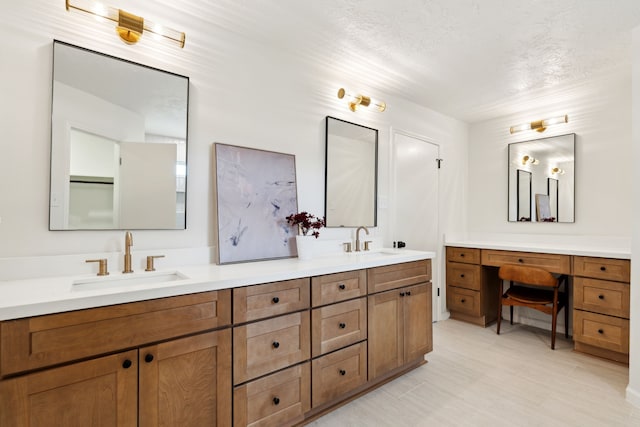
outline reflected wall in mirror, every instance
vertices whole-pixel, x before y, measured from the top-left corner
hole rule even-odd
[[[559,136],[509,144],[508,151],[509,166],[508,187],[508,221],[520,221],[524,217],[520,213],[520,202],[521,198],[519,181],[521,171],[530,173],[531,186],[529,200],[531,204],[531,195],[543,195],[547,197],[536,197],[546,205],[548,199],[548,208],[543,209],[544,215],[538,213],[538,206],[533,210],[529,209],[531,222],[575,222],[575,134],[568,134]]]
[[[532,174],[533,173],[518,169],[517,172],[517,215],[518,221],[528,222],[531,221],[531,200],[532,178]]]
[[[376,201],[377,191],[377,152],[378,130],[331,117],[326,117],[326,163],[325,186],[325,214],[327,227],[353,227],[364,226],[373,227],[377,225]]]
[[[110,229],[186,229],[187,129],[189,78],[113,57],[54,40],[50,201],[49,230]]]

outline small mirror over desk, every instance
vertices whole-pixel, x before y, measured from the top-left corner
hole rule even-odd
[[[54,40],[53,47],[53,78],[51,150],[50,211],[49,230],[149,229],[186,229],[187,126],[189,81],[186,77],[117,58]]]
[[[570,223],[575,222],[575,133],[558,136],[508,144],[508,221],[513,222],[557,222]]]

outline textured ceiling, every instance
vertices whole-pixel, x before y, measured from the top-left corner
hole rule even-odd
[[[324,0],[315,2],[296,0],[224,0],[199,4],[198,17],[243,37],[288,51],[344,77],[347,82],[358,82],[374,96],[376,91],[398,96],[468,122],[476,122],[527,108],[521,100],[534,98],[539,93],[551,93],[571,87],[574,94],[579,94],[581,87],[593,89],[594,81],[629,77],[631,58],[631,30],[640,24],[640,0],[372,0]]]

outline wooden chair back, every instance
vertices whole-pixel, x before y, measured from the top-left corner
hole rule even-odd
[[[500,279],[536,286],[553,287],[559,287],[559,280],[549,272],[541,268],[514,264],[505,264],[499,268],[499,275]]]

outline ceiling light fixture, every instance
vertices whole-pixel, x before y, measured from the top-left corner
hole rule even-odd
[[[524,155],[522,159],[522,164],[524,165],[528,164],[537,165],[540,163],[539,159],[534,158],[528,155]]]
[[[338,98],[347,100],[350,110],[354,112],[361,106],[368,107],[373,106],[380,112],[386,111],[386,104],[384,101],[376,100],[366,96],[358,94],[354,95],[347,92],[344,88],[340,88],[338,92]]]
[[[176,44],[183,48],[185,44],[185,33],[166,27],[156,24],[141,17],[122,10],[107,6],[92,0],[66,0],[66,11],[72,9],[92,15],[98,18],[109,20],[117,24],[116,31],[122,40],[128,44],[133,44],[137,43],[144,33],[150,33],[154,35],[159,39],[167,40]]]
[[[510,133],[512,134],[523,131],[531,130],[535,130],[539,132],[544,132],[548,126],[556,125],[554,124],[568,123],[568,115],[563,115],[565,116],[560,116],[531,122],[510,127]]]

